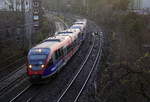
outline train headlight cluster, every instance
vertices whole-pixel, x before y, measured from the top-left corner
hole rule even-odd
[[[41,53],[42,51],[42,49],[39,49],[38,52]]]
[[[32,68],[32,65],[29,65],[29,68]]]
[[[45,66],[46,65],[41,65],[41,68],[44,68]]]

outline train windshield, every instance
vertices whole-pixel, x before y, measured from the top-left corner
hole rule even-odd
[[[37,64],[38,65],[45,64],[45,61],[47,57],[47,55],[43,54],[39,54],[41,55],[30,55],[29,58],[29,63],[32,64]]]

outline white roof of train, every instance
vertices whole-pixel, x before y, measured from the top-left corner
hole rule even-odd
[[[54,37],[49,37],[49,38],[43,41],[43,43],[39,44],[33,48],[50,48],[52,51],[52,49],[56,50],[57,49],[65,44],[67,45],[68,42],[68,45],[71,41],[71,37],[67,36],[62,36],[58,35]]]
[[[77,35],[80,31],[80,29],[69,29],[59,32],[57,32],[56,35],[66,36],[70,36],[74,37],[77,36]]]
[[[87,22],[87,19],[77,19],[76,22]]]
[[[82,24],[75,24],[71,26],[70,29],[77,29],[84,30],[82,29],[86,26]]]
[[[74,23],[75,24],[70,27],[72,29],[80,29],[83,30],[86,25],[87,21],[86,19],[79,19]],[[80,27],[81,28],[79,28],[79,27]]]
[[[86,19],[80,19],[82,20],[78,20],[74,23],[77,24],[82,24],[86,25],[87,21]]]

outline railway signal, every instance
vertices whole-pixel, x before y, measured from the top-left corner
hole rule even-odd
[[[40,15],[41,11],[40,13],[41,8],[41,4],[40,0],[33,0],[33,6],[32,4],[33,12],[32,10],[33,14],[33,22],[34,22],[33,26],[35,30],[38,30],[40,25],[40,17],[41,13]]]

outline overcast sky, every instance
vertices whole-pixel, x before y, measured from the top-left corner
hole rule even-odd
[[[145,8],[149,7],[150,9],[150,0],[143,0],[143,4],[142,4],[144,8]]]
[[[0,8],[3,8],[4,7],[3,3],[4,5],[4,0],[0,0]]]

